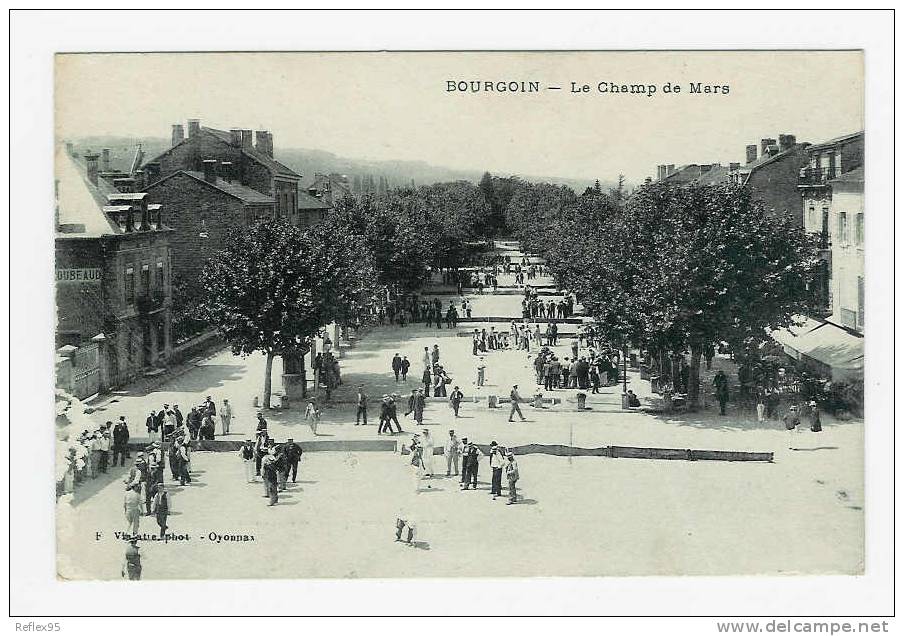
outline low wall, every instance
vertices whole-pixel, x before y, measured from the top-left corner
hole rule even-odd
[[[537,454],[568,457],[586,456],[612,458],[700,461],[740,461],[773,462],[773,452],[760,452],[659,448],[620,446],[608,446],[592,448],[585,448],[554,444],[529,444],[508,448],[517,456]],[[298,442],[304,452],[397,452],[399,439],[406,443],[405,438],[390,439],[364,440],[319,440]],[[193,450],[216,452],[237,452],[244,442],[237,440],[197,440],[192,443]],[[145,448],[146,444],[130,444],[131,450],[140,451]],[[479,444],[478,446],[485,455],[489,453],[489,445]],[[443,448],[439,446],[434,448],[434,455],[443,455]]]

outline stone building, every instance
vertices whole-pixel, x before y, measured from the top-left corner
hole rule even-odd
[[[188,121],[188,136],[184,135],[182,124],[174,124],[172,132],[172,147],[158,156],[146,162],[145,169],[149,185],[178,171],[204,173],[204,161],[215,161],[221,170],[229,170],[218,175],[228,181],[253,190],[272,199],[274,216],[298,223],[298,184],[301,176],[275,159],[273,155],[273,137],[269,131],[259,130],[252,137],[252,131],[247,129],[232,129],[227,131],[201,126],[200,120],[192,119]]]
[[[56,271],[57,346],[70,358],[71,381],[80,385],[75,393],[95,392],[125,383],[150,368],[163,366],[171,355],[171,257],[169,238],[172,232],[161,220],[161,205],[150,203],[146,192],[121,192],[100,175],[99,154],[89,153],[82,160],[59,148],[55,156],[56,233],[55,237]]]
[[[187,281],[190,286],[196,281],[211,255],[226,247],[231,232],[239,231],[255,220],[274,216],[275,202],[274,198],[235,181],[231,164],[210,159],[202,162],[202,171],[177,170],[148,185],[146,189],[150,200],[163,205],[165,224],[174,230],[170,240],[173,251],[173,267],[179,280]]]

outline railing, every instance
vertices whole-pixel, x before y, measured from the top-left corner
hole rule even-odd
[[[164,300],[163,294],[159,292],[153,292],[149,294],[143,294],[136,297],[135,304],[137,311],[142,314],[150,313],[162,308]]]
[[[804,168],[800,170],[798,184],[803,186],[810,185],[821,185],[825,184],[830,180],[835,179],[840,173],[834,166],[829,167],[811,168]]]

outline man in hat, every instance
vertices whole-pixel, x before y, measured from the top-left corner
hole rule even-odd
[[[467,438],[463,438],[462,479],[463,490],[468,490],[469,485],[473,486],[473,490],[477,490],[477,481],[479,466],[479,459],[483,454],[474,442],[468,442]]]
[[[124,416],[120,416],[119,420],[113,429],[112,435],[113,439],[112,454],[112,462],[114,466],[119,456],[120,467],[124,466],[125,459],[128,452],[129,430]]]
[[[108,432],[107,425],[102,430],[99,439],[98,447],[99,453],[99,469],[101,473],[106,473],[108,468],[110,452],[112,444],[110,433]],[[106,424],[112,426],[112,422],[107,421]]]
[[[454,413],[454,417],[459,417],[459,413],[460,405],[463,399],[463,393],[458,386],[455,386],[449,398],[450,404],[452,408]]]
[[[251,483],[254,481],[255,473],[255,456],[254,443],[251,438],[247,438],[239,451],[239,454],[243,461],[245,475],[247,483]]]
[[[516,484],[520,476],[518,466],[513,453],[510,449],[506,455],[507,462],[504,468],[508,483],[509,495],[508,505],[516,503],[517,497]]]
[[[302,448],[295,442],[293,438],[289,438],[284,446],[290,474],[293,483],[296,483],[297,471],[299,463],[302,457]]]
[[[277,471],[276,448],[271,447],[262,460],[262,471],[265,488],[265,497],[269,497],[269,505],[272,506],[278,503],[278,486],[277,482],[278,478]]]
[[[418,389],[413,402],[413,417],[419,426],[422,425],[424,411],[426,403],[426,398],[422,389]]]
[[[401,373],[402,360],[400,354],[397,352],[393,357],[391,363],[391,368],[393,372],[396,383],[399,381],[400,371]]]
[[[502,473],[505,466],[505,456],[502,449],[496,441],[492,441],[490,447],[490,465],[492,473],[491,480],[491,494],[494,500],[498,496],[502,496]]]
[[[266,420],[263,415],[262,411],[257,411],[257,423],[256,430],[258,433],[262,432],[266,433],[268,428],[268,424]]]
[[[202,411],[204,414],[212,416],[212,417],[217,415],[216,407],[210,395],[205,397],[205,401],[202,405]]]
[[[287,482],[289,470],[289,465],[285,448],[285,444],[279,444],[275,446],[276,451],[275,455],[277,476],[277,483],[278,491],[285,491],[287,487]]]
[[[222,435],[226,435],[230,433],[230,428],[232,416],[232,410],[228,400],[224,398],[220,411],[220,414]]]
[[[447,471],[446,476],[452,476],[452,469],[454,465],[454,476],[459,476],[459,460],[461,453],[461,444],[456,435],[454,430],[449,430],[449,436],[444,446],[444,454],[446,458],[447,466]]]
[[[721,416],[726,416],[726,404],[729,398],[729,392],[728,379],[724,372],[720,369],[715,376],[712,383],[715,388],[716,397],[719,403]]]
[[[359,386],[356,398],[356,426],[360,424],[363,417],[363,424],[367,426],[367,402],[368,398],[364,390],[364,386],[363,384]]]
[[[163,539],[167,526],[167,518],[170,510],[169,501],[169,496],[166,490],[163,482],[159,482],[156,486],[156,490],[153,501],[153,509],[160,531],[159,536]]]
[[[184,417],[182,413],[179,408],[179,404],[173,404],[173,412],[176,419],[178,429],[182,427],[184,421]]]
[[[183,441],[179,448],[179,463],[180,473],[179,475],[180,485],[184,486],[187,483],[191,483],[190,468],[190,440],[183,440]]]
[[[262,431],[257,431],[257,435],[255,443],[255,476],[261,476],[262,459],[266,453],[268,437],[266,430]]]
[[[521,411],[519,404],[521,400],[520,394],[518,392],[518,386],[516,383],[512,388],[510,395],[511,409],[508,421],[512,423],[514,414],[517,413],[521,421],[526,421]]]
[[[797,406],[795,405],[790,405],[787,413],[783,417],[783,421],[786,429],[789,433],[789,450],[794,450],[793,443],[800,424],[800,419]]]
[[[157,432],[158,429],[157,424],[157,417],[155,411],[151,410],[146,420],[146,427],[149,436],[153,432]]]
[[[401,378],[403,381],[407,381],[407,374],[410,368],[410,362],[407,358],[407,356],[403,356],[400,369]]]
[[[130,481],[126,483],[123,508],[126,521],[126,533],[137,534],[139,529],[142,506],[141,487],[141,482]]]
[[[138,541],[137,533],[129,537],[129,543],[125,551],[123,564],[121,570],[121,576],[130,580],[140,580],[142,570],[140,553],[137,545]]]

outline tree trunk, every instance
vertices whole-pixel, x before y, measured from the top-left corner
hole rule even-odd
[[[272,367],[275,354],[268,351],[266,360],[265,375],[263,397],[262,403],[264,408],[269,409],[271,405],[270,402],[271,398],[272,380]]]
[[[700,362],[702,354],[702,348],[698,346],[692,346],[689,372],[688,377],[688,388],[687,386],[689,408],[695,409],[699,408]]]

